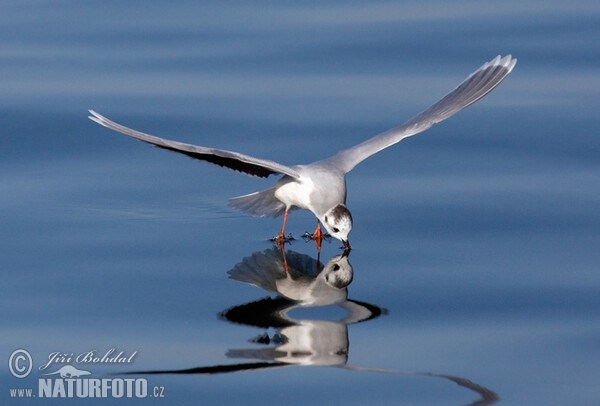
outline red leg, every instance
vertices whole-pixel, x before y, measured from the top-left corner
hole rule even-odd
[[[288,215],[288,210],[285,210],[282,228],[280,233],[279,234],[276,238],[277,245],[278,244],[282,248],[285,242],[285,237],[284,233],[286,220]]]
[[[317,246],[318,251],[320,252],[322,240],[324,239],[324,234],[322,233],[319,221],[317,219],[317,227],[312,237],[314,240]]]
[[[320,273],[321,271],[320,265],[321,267],[320,258],[320,248],[318,245],[317,265],[317,273]]]
[[[279,244],[280,249],[281,249],[283,261],[284,263],[284,267],[287,274],[289,272],[289,268],[287,262],[285,253],[284,244]]]

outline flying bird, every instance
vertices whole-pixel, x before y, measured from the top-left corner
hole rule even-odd
[[[360,162],[382,150],[408,137],[427,130],[433,125],[448,118],[482,98],[500,84],[515,66],[517,60],[509,55],[502,57],[498,56],[475,71],[453,90],[429,108],[409,120],[402,125],[375,136],[357,145],[340,151],[331,157],[308,164],[287,166],[270,160],[257,158],[236,152],[187,144],[150,135],[131,129],[114,122],[91,110],[88,118],[110,129],[161,148],[177,152],[246,174],[265,178],[271,175],[283,175],[272,188],[230,199],[229,206],[257,217],[269,216],[276,217],[283,215],[283,226],[276,240],[282,246],[285,240],[284,231],[288,212],[294,208],[310,210],[317,218],[317,228],[313,236],[319,248],[323,235],[320,226],[321,222],[329,234],[343,242],[345,249],[350,249],[348,238],[353,223],[351,214],[346,205],[346,175]]]

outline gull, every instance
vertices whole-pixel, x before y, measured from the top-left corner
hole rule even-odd
[[[317,217],[317,227],[313,235],[319,249],[324,235],[320,227],[321,223],[331,236],[341,240],[346,250],[350,249],[348,237],[353,225],[352,215],[346,206],[346,175],[359,163],[380,151],[393,145],[406,138],[426,130],[479,100],[500,84],[513,69],[518,60],[509,55],[503,57],[499,55],[473,72],[453,90],[434,104],[402,125],[386,131],[352,147],[342,150],[327,158],[312,163],[288,166],[272,161],[235,152],[183,143],[146,134],[118,124],[91,110],[89,118],[101,125],[128,136],[161,148],[181,153],[191,157],[247,174],[265,178],[271,175],[283,175],[271,188],[230,199],[228,206],[257,217],[269,216],[277,217],[283,214],[283,223],[281,231],[275,240],[282,247],[286,239],[284,235],[285,223],[290,210],[298,208],[311,211]]]

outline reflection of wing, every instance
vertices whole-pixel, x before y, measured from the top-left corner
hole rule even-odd
[[[295,302],[280,297],[274,298],[267,297],[262,299],[242,305],[232,307],[218,314],[219,318],[235,323],[263,328],[280,328],[295,325],[293,321],[286,317],[284,313],[291,307],[295,305]]]
[[[101,125],[118,132],[141,141],[149,143],[161,148],[181,153],[196,159],[203,160],[221,166],[251,175],[262,177],[267,177],[272,174],[284,174],[295,178],[299,177],[298,173],[291,168],[273,161],[253,157],[235,152],[204,147],[174,141],[157,137],[134,130],[116,123],[106,118],[92,110],[89,110],[90,114],[89,118]]]
[[[347,364],[343,365],[338,365],[335,367],[355,371],[374,372],[378,373],[395,374],[422,376],[446,379],[455,383],[480,395],[480,399],[476,400],[466,406],[488,406],[497,402],[500,398],[495,392],[468,379],[455,376],[442,374],[428,373],[394,370],[358,366],[356,365]]]
[[[346,324],[352,324],[369,320],[376,318],[383,314],[387,314],[387,310],[365,302],[361,302],[353,300],[345,300],[347,301],[337,304],[349,313],[339,322]]]
[[[278,362],[257,362],[255,363],[229,364],[204,367],[176,370],[163,370],[141,371],[137,371],[121,373],[117,375],[145,375],[168,374],[212,374],[227,373],[256,370],[262,370],[286,366],[289,364]]]
[[[405,138],[427,130],[433,125],[446,119],[480,99],[494,89],[513,69],[517,60],[508,55],[503,58],[497,57],[491,61],[486,63],[468,77],[455,89],[429,108],[400,126],[387,131],[346,150],[341,151],[325,161],[341,169],[346,173],[352,170],[356,165],[372,155],[400,141]]]
[[[499,400],[499,396],[493,391],[465,378],[458,377],[449,375],[435,374],[431,373],[422,373],[418,375],[420,375],[443,378],[450,380],[454,382],[458,385],[478,393],[482,398],[474,402],[467,406],[487,406],[492,404]]]
[[[176,370],[158,370],[144,371],[120,372],[116,375],[146,375],[169,374],[213,374],[263,370],[281,367],[289,366],[290,364],[282,362],[256,362],[252,363],[229,364]],[[455,383],[480,395],[481,398],[469,404],[469,406],[487,406],[491,405],[499,400],[499,396],[493,391],[465,378],[448,375],[428,373],[419,373],[363,367],[351,365],[336,365],[336,367],[349,370],[369,372],[388,373],[392,373],[427,376],[447,379]]]
[[[286,258],[288,266],[288,272],[285,268],[285,265],[281,251],[276,248],[255,252],[250,256],[245,258],[228,272],[230,278],[235,280],[253,285],[274,293],[279,293],[277,285],[278,280],[285,279],[289,276],[296,279],[307,277],[311,281],[322,267],[316,260],[309,256],[291,251],[286,251]]]
[[[266,296],[265,298],[245,304],[232,307],[218,314],[219,318],[233,323],[240,324],[262,328],[280,328],[292,326],[298,324],[298,321],[287,316],[286,312],[290,309],[299,306],[297,302],[281,297],[272,298]],[[377,318],[383,314],[387,314],[387,310],[365,302],[361,302],[353,300],[347,300],[337,304],[349,313],[337,323],[347,324],[346,325],[365,321]]]
[[[245,258],[231,269],[227,273],[231,279],[257,286],[270,292],[277,292],[276,280],[286,278],[285,270],[285,266],[280,252],[273,249],[262,252],[255,252],[250,256]]]

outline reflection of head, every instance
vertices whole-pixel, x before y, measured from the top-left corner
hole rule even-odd
[[[325,267],[322,272],[323,275],[327,284],[338,289],[342,289],[348,286],[352,282],[353,276],[353,269],[348,260],[347,256],[338,255],[332,258]]]

